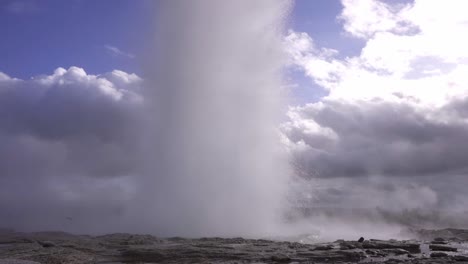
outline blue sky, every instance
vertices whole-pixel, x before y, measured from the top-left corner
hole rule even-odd
[[[355,55],[363,47],[364,43],[363,41],[353,38],[348,37],[345,33],[343,35],[342,22],[336,17],[340,14],[343,7],[339,0],[316,0],[312,1],[306,0],[300,0],[295,2],[295,7],[292,16],[292,27],[295,31],[307,33],[314,38],[318,46],[332,48],[340,51],[341,56],[346,56]]]
[[[110,0],[92,1],[72,0],[68,1],[52,0],[43,1],[25,0],[8,0],[0,2],[0,32],[4,32],[5,40],[0,42],[0,71],[17,78],[26,79],[39,74],[49,74],[58,67],[78,66],[85,69],[88,73],[97,74],[108,72],[117,69],[132,73],[141,74],[140,62],[141,54],[152,26],[153,12],[147,0]],[[347,37],[343,34],[340,22],[335,18],[343,8],[339,0],[298,0],[292,13],[289,27],[296,31],[306,32],[313,37],[318,45],[340,50],[340,56],[355,55],[363,44],[360,40]],[[326,94],[300,71],[291,70],[290,75],[291,80],[299,85],[293,90],[295,103],[305,103]]]
[[[0,31],[4,32],[5,40],[0,42],[0,70],[14,77],[27,78],[37,74],[45,74],[60,66],[66,68],[73,65],[82,67],[91,73],[101,73],[116,69],[139,73],[138,59],[134,60],[124,56],[112,56],[105,47],[107,45],[115,47],[126,53],[138,55],[138,51],[142,49],[148,32],[152,28],[151,21],[153,13],[149,7],[148,1],[140,0],[110,0],[90,1],[72,0],[68,1],[52,0],[43,1],[13,0],[0,1]],[[307,32],[318,39],[318,43],[335,47],[349,47],[349,43],[343,44],[343,38],[340,34],[340,27],[335,18],[342,6],[338,0],[320,0],[314,1],[298,0],[292,15],[291,25],[295,30]]]
[[[76,66],[83,67],[88,73],[102,73],[117,69],[132,72],[139,72],[138,60],[131,59],[127,56],[119,56],[106,49],[106,45],[114,47],[131,54],[137,53],[142,44],[149,24],[151,12],[146,1],[113,0],[91,1],[82,1],[78,0],[64,1],[57,0],[39,1],[16,0],[12,1],[0,1],[0,32],[3,32],[4,39],[0,43],[0,70],[14,77],[21,78],[27,78],[39,74],[48,74],[58,67],[65,67]]]

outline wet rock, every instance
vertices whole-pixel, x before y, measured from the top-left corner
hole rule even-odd
[[[386,261],[384,262],[387,264],[393,264],[402,263],[404,262],[400,259],[391,258]]]
[[[455,261],[468,261],[468,256],[456,255],[457,256],[452,256],[451,259]]]
[[[457,250],[457,248],[447,246],[443,245],[435,245],[431,244],[430,246],[429,244],[429,249],[433,251],[441,251],[456,252]]]
[[[340,249],[345,250],[349,249],[353,249],[362,248],[362,243],[356,242],[358,241],[346,241],[339,243]]]
[[[133,250],[124,250],[121,254],[121,255],[124,260],[136,262],[161,262],[167,259],[167,256],[163,254],[156,250],[149,250],[145,249],[137,250],[139,249],[135,249]]]
[[[389,254],[381,250],[371,250],[367,249],[366,251],[365,249],[365,253],[369,255],[369,256],[376,257],[384,257],[388,255]]]
[[[399,248],[394,248],[390,249],[383,249],[382,251],[388,254],[399,255],[403,255],[408,254],[410,253],[406,250]]]
[[[274,255],[276,256],[271,256],[270,259],[271,261],[276,262],[285,263],[289,263],[291,260],[291,258],[287,256],[281,255]]]
[[[41,264],[38,262],[30,261],[26,260],[12,259],[0,259],[0,264]]]
[[[319,245],[314,248],[316,250],[332,250],[333,248],[333,246],[329,244],[324,244],[326,245]]]
[[[416,243],[411,243],[404,241],[384,241],[375,240],[371,241],[366,241],[362,243],[362,247],[366,249],[400,249],[405,250],[410,253],[420,253],[420,245]]]
[[[362,241],[363,243],[365,239],[364,238],[364,237],[360,237],[358,240],[358,242],[362,243]]]
[[[42,247],[47,248],[54,247],[56,246],[53,242],[49,241],[37,241]]]
[[[431,253],[430,256],[432,258],[440,258],[447,257],[448,255],[448,254],[441,252],[433,252],[435,253]]]
[[[443,238],[437,237],[436,239],[435,237],[431,243],[434,244],[447,244],[448,242]]]
[[[305,246],[306,244],[295,242],[289,242],[291,243],[287,243],[288,247],[288,248],[297,250],[300,249],[306,248],[308,246]],[[270,242],[266,245],[268,245],[272,243],[272,241],[268,241]]]
[[[364,252],[351,251],[343,251],[339,250],[337,251],[331,251],[319,252],[315,251],[311,252],[297,252],[297,256],[304,262],[322,263],[323,262],[327,263],[346,262],[358,262],[366,257]]]
[[[448,244],[448,242],[444,241],[443,242],[439,241],[431,241],[431,244],[435,244],[442,245]]]
[[[78,236],[57,232],[45,233],[14,233],[7,236],[0,236],[0,240],[8,243],[0,243],[0,259],[17,260],[48,264],[63,263],[83,264],[88,263],[215,263],[223,264],[244,263],[315,263],[319,264],[330,263],[415,263],[422,264],[456,262],[467,262],[468,254],[463,251],[458,252],[456,256],[451,256],[443,252],[433,252],[430,259],[428,255],[418,254],[420,243],[423,251],[428,254],[430,244],[414,241],[380,240],[369,239],[362,242],[341,240],[331,243],[311,244],[292,242],[275,241],[263,239],[225,238],[203,238],[199,239],[181,238],[171,238],[163,239],[148,235],[120,234],[114,234],[94,237],[90,236]],[[456,247],[468,248],[468,243],[464,242]],[[44,242],[53,243],[53,247],[43,247]],[[17,264],[33,264],[26,262],[20,262]],[[0,264],[16,262],[4,262]]]

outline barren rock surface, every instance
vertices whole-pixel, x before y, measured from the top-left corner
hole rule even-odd
[[[451,229],[434,231],[428,230],[413,231],[418,240],[399,241],[395,240],[364,240],[363,242],[339,240],[331,243],[307,244],[259,239],[227,238],[203,238],[197,239],[173,238],[159,238],[149,235],[119,234],[113,234],[101,236],[81,236],[58,232],[23,233],[4,230],[0,232],[0,264],[75,263],[105,263],[109,264],[126,263],[468,263],[468,248],[467,231]]]

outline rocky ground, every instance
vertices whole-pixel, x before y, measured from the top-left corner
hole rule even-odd
[[[295,242],[286,242],[257,239],[229,238],[202,238],[198,239],[170,238],[163,239],[148,235],[116,234],[100,236],[78,236],[60,232],[21,233],[6,230],[0,231],[0,264],[10,263],[15,264],[27,264],[48,263],[52,264],[67,263],[105,263],[109,264],[126,263],[468,263],[468,230],[454,229],[426,230],[411,231],[416,239],[403,241],[363,239],[354,241],[338,240],[330,243],[306,244]]]

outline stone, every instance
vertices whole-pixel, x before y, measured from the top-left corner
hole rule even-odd
[[[458,261],[468,261],[468,256],[456,255],[451,257],[453,259],[451,260]]]
[[[429,244],[429,249],[433,251],[441,251],[456,252],[457,250],[457,248],[447,246],[443,245],[437,245],[431,244],[430,246]]]
[[[373,240],[375,241],[366,241],[362,243],[362,247],[366,249],[402,249],[407,251],[410,253],[420,253],[420,245],[416,243],[411,243],[403,241],[383,241],[377,240],[379,241]]]
[[[274,262],[283,262],[290,263],[291,259],[290,257],[286,256],[279,255],[275,255],[271,257],[270,260]]]
[[[436,239],[435,237],[431,243],[432,244],[448,244],[448,243],[445,239],[440,237],[436,237]]]
[[[38,262],[25,260],[13,259],[0,259],[0,264],[41,264]]]
[[[360,237],[358,241],[359,242],[361,243],[364,242],[365,238],[364,240],[364,237]]]
[[[448,255],[448,254],[441,252],[433,252],[435,253],[431,253],[430,256],[432,258],[440,258],[447,257]]]
[[[384,252],[390,254],[399,255],[403,255],[408,254],[410,253],[406,250],[399,248],[394,248],[390,249],[383,249]]]
[[[329,245],[319,245],[315,247],[315,250],[329,250],[333,249],[333,246],[328,244]]]
[[[49,241],[37,241],[39,244],[45,248],[54,247],[55,245],[53,242]]]
[[[78,264],[95,263],[215,263],[223,264],[244,263],[315,263],[319,264],[332,263],[419,263],[417,264],[468,262],[468,252],[461,251],[453,255],[435,251],[430,256],[423,254],[429,252],[430,243],[414,240],[409,241],[391,240],[379,240],[369,239],[362,242],[341,240],[329,243],[311,244],[277,240],[209,237],[197,239],[191,238],[160,238],[148,235],[124,234],[112,234],[100,236],[85,236],[75,235],[58,232],[42,232],[38,233],[16,233],[0,236],[0,264],[30,264],[45,263],[49,264],[62,263]],[[468,248],[468,240],[463,240],[456,246],[462,248]],[[424,253],[420,252],[420,245]]]

